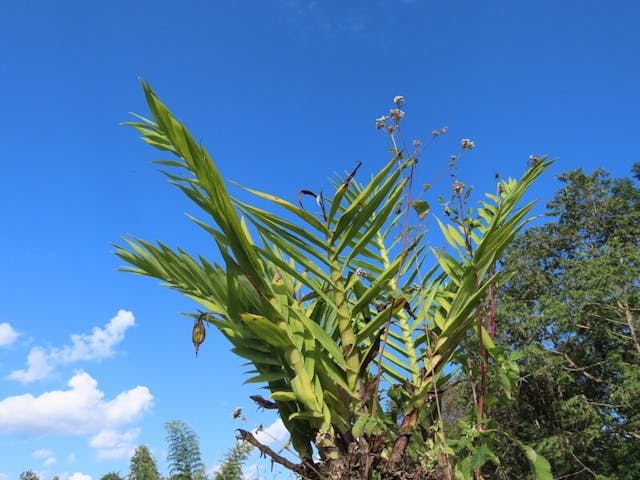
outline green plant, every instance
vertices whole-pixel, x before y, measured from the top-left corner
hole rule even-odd
[[[22,472],[19,477],[20,480],[40,480],[40,478],[35,472],[31,470],[27,470],[27,471]]]
[[[234,445],[227,454],[218,471],[215,473],[214,480],[241,480],[245,479],[242,469],[244,463],[253,450],[253,447],[249,444],[243,441],[238,441]]]
[[[168,453],[167,458],[169,465],[170,480],[206,480],[206,475],[204,465],[201,458],[199,439],[196,433],[184,422],[179,420],[175,420],[165,424],[165,428],[167,433]]]
[[[154,458],[146,445],[140,445],[135,450],[130,460],[129,474],[126,480],[160,480],[160,475]]]
[[[550,163],[543,159],[532,164],[521,179],[500,182],[500,192],[481,203],[474,220],[438,224],[453,251],[428,250],[423,241],[423,230],[411,230],[409,223],[414,216],[420,222],[428,212],[428,203],[411,195],[420,148],[418,144],[411,153],[401,140],[402,96],[394,99],[397,107],[376,122],[379,129],[386,129],[392,141],[392,158],[364,185],[355,180],[359,165],[349,175],[334,182],[335,192],[331,198],[302,189],[299,196],[313,196],[320,211],[318,215],[277,196],[245,188],[245,190],[283,210],[282,216],[257,207],[230,195],[218,169],[207,152],[160,101],[146,83],[143,87],[153,119],[130,122],[150,145],[174,155],[175,159],[158,161],[170,181],[183,191],[206,215],[207,219],[190,218],[213,237],[222,262],[132,237],[115,251],[129,265],[125,271],[155,277],[199,303],[205,310],[196,316],[196,327],[205,321],[217,327],[232,345],[233,352],[251,362],[253,376],[247,381],[266,384],[300,461],[296,464],[260,444],[250,432],[239,430],[241,438],[301,476],[316,478],[395,478],[401,475],[450,478],[453,471],[441,422],[440,397],[451,384],[452,375],[444,370],[469,332],[478,331],[483,350],[486,330],[483,320],[486,295],[507,277],[496,266],[497,259],[526,223],[533,202],[517,207],[525,191]],[[453,184],[455,198],[467,194],[459,185]],[[471,149],[474,142],[464,139],[461,151]],[[434,265],[424,268],[431,251],[435,258]],[[480,360],[486,369],[487,356],[482,350]]]

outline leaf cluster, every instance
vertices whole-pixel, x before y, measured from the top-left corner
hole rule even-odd
[[[390,478],[409,466],[425,473],[438,461],[438,453],[428,457],[439,441],[439,393],[451,383],[452,375],[444,371],[474,324],[489,290],[507,279],[495,266],[499,258],[527,222],[533,203],[517,206],[524,193],[550,163],[543,159],[530,167],[521,179],[502,182],[499,195],[487,195],[471,224],[438,223],[452,251],[427,250],[421,234],[410,235],[400,222],[413,206],[421,218],[429,207],[406,198],[417,158],[395,148],[393,156],[366,184],[355,181],[356,168],[350,175],[335,180],[332,197],[302,189],[301,196],[314,196],[320,215],[277,196],[244,187],[245,191],[271,203],[280,215],[233,197],[208,152],[169,111],[147,84],[142,85],[152,117],[130,123],[148,144],[173,155],[172,159],[159,161],[167,178],[200,208],[203,218],[189,217],[209,234],[217,248],[218,260],[136,238],[127,238],[125,246],[116,246],[116,254],[127,263],[126,271],[160,279],[167,286],[186,294],[205,310],[195,317],[216,327],[231,342],[233,352],[248,361],[251,382],[265,385],[291,437],[291,443],[301,461],[296,473],[315,478],[323,471],[333,478],[368,477],[372,471],[384,472]],[[423,267],[432,252],[435,260],[430,268]]]

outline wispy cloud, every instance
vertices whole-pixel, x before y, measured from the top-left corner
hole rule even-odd
[[[32,456],[37,459],[43,459],[43,466],[49,466],[55,464],[57,460],[54,455],[54,452],[48,449],[39,449],[32,452]]]
[[[0,347],[4,347],[10,345],[15,342],[19,335],[19,334],[8,322],[0,323]]]
[[[27,369],[14,370],[9,374],[7,378],[16,380],[22,383],[28,383],[45,378],[53,371],[53,366],[51,362],[50,356],[41,346],[32,348],[27,357]]]
[[[112,430],[103,430],[93,437],[90,441],[90,445],[97,450],[97,458],[101,460],[126,459],[131,457],[136,447],[135,442],[140,432],[140,428],[135,428],[122,433]]]
[[[284,441],[288,436],[289,434],[284,425],[281,419],[277,419],[277,420],[267,427],[263,429],[257,429],[252,432],[258,441],[263,444],[268,445],[278,442]]]
[[[18,433],[29,436],[61,434],[62,435],[75,435],[96,434],[104,430],[115,430],[136,420],[152,406],[153,397],[148,388],[144,386],[139,386],[121,393],[111,400],[105,401],[103,392],[97,388],[97,381],[88,374],[82,372],[73,376],[68,383],[69,389],[49,391],[37,396],[30,394],[8,397],[0,401],[0,430],[9,433]]]
[[[343,3],[337,8],[332,8],[331,4],[314,0],[279,0],[279,3],[285,15],[287,23],[303,32],[308,34],[315,30],[331,36],[339,33],[358,34],[366,30],[367,24],[365,17],[359,13],[345,11]]]
[[[52,351],[52,355],[55,360],[60,363],[70,363],[81,360],[98,360],[110,357],[114,354],[114,346],[121,342],[127,329],[135,324],[135,320],[132,312],[124,310],[119,310],[116,316],[109,321],[104,328],[94,327],[91,334],[75,334],[71,336],[72,346],[65,346],[61,349]]]
[[[71,344],[58,348],[51,348],[47,350],[41,347],[33,347],[27,357],[27,368],[15,370],[9,374],[8,378],[24,383],[29,383],[46,378],[53,372],[56,365],[73,363],[79,361],[92,361],[104,359],[113,356],[115,346],[123,340],[127,329],[135,324],[135,319],[131,311],[119,310],[116,316],[111,319],[103,328],[94,327],[90,334],[71,334]]]
[[[32,452],[32,456],[39,459],[48,457],[53,455],[55,453],[54,452],[48,449],[39,449]]]

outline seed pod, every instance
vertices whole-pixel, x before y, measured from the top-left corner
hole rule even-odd
[[[203,317],[201,314],[196,320],[193,327],[192,334],[192,340],[194,345],[195,351],[196,357],[199,350],[200,345],[204,342],[206,336],[206,332],[203,321]]]

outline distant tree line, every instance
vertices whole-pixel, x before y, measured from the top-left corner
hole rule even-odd
[[[198,436],[188,424],[178,419],[164,424],[167,433],[169,476],[163,476],[159,473],[155,459],[146,445],[141,445],[136,448],[130,460],[129,473],[124,477],[117,471],[109,472],[102,476],[99,480],[207,480],[211,477],[207,475],[201,456]],[[241,441],[235,444],[227,454],[220,467],[214,475],[213,480],[244,480],[242,466],[252,451],[253,447]],[[31,469],[20,474],[19,480],[40,480],[39,475]],[[52,480],[58,480],[59,476],[54,476]]]

